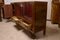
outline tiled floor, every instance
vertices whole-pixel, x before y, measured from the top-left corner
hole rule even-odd
[[[11,22],[7,23],[6,20],[2,20],[4,21],[0,22],[0,40],[34,40],[32,39],[23,32],[23,30],[18,30],[13,26],[16,24]],[[49,21],[47,21],[47,23],[46,28],[47,26],[46,32],[46,36],[43,36],[42,31],[36,34],[39,39],[34,39],[37,40],[60,40],[60,28],[59,30],[58,25],[54,24],[50,24],[52,23]]]

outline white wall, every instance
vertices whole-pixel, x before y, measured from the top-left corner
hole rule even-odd
[[[5,5],[6,4],[9,4],[13,1],[11,0],[4,0]]]
[[[48,0],[48,5],[47,9],[48,7],[47,12],[47,19],[51,19],[51,6],[52,0]]]
[[[19,2],[30,1],[49,1],[47,0],[13,0],[13,2],[18,2],[21,1]]]
[[[12,2],[19,2],[30,1],[41,1],[48,2],[47,11],[47,19],[51,19],[51,4],[52,0],[5,0],[5,4],[10,4]]]

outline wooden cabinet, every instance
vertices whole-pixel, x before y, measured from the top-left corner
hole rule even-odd
[[[1,16],[2,12],[1,11],[3,7],[2,7],[4,4],[4,0],[0,0],[0,21],[2,21],[2,17]]]
[[[9,18],[13,16],[13,15],[12,11],[13,13],[12,6],[13,5],[5,5],[3,6],[4,8],[4,12],[3,16],[4,14],[3,18]]]
[[[60,17],[59,13],[60,15],[60,10],[59,12],[60,8],[60,3],[52,3],[52,7],[51,16],[52,23],[57,24],[58,24],[59,20],[59,15]]]
[[[52,6],[51,17],[52,23],[57,24],[58,24],[59,20],[60,13],[59,9],[60,11],[60,1],[58,0],[52,0]]]
[[[52,8],[51,17],[52,23],[57,24],[59,25],[59,29],[60,27],[60,0],[52,0]]]
[[[46,20],[47,16],[46,18],[47,14],[47,2],[41,2],[35,1],[33,2],[25,2],[15,3],[13,4],[15,9],[14,8],[14,13],[18,15],[15,16],[20,16],[20,19],[24,20],[22,21],[24,22],[21,24],[25,25],[23,23],[30,24],[32,25],[27,27],[25,26],[24,30],[26,28],[27,31],[29,31],[34,34],[42,30],[43,30],[43,34],[45,35],[46,27]],[[16,23],[19,24],[19,23],[20,22]],[[21,25],[20,25],[21,27],[23,26]],[[17,11],[18,11],[18,12],[17,13]]]

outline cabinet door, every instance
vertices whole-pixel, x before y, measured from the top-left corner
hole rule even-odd
[[[4,5],[4,18],[9,18],[13,16],[12,11],[12,5]]]

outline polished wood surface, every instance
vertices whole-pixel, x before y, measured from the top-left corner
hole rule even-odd
[[[52,0],[52,7],[51,18],[53,24],[58,24],[59,29],[60,27],[60,1],[58,0]]]
[[[53,24],[58,24],[60,15],[60,10],[59,12],[60,8],[60,4],[59,0],[53,0],[52,2],[52,6],[51,15],[51,19]]]
[[[2,7],[4,4],[4,0],[0,0],[0,21],[2,21],[2,17],[1,16],[2,12],[2,8],[4,7]]]
[[[47,2],[41,2],[35,1],[33,2],[26,2],[14,3],[12,4],[13,8],[13,10],[14,16],[18,17],[19,15],[19,18],[23,20],[24,23],[31,24],[31,25],[32,26],[28,27],[25,26],[24,30],[25,28],[27,31],[29,31],[34,34],[42,30],[43,30],[43,34],[45,35],[46,29],[46,20],[47,16],[46,18],[47,14]],[[19,23],[20,22],[16,23],[19,24]],[[26,28],[28,28],[27,30]],[[23,24],[23,23],[22,22],[22,24]]]
[[[1,7],[4,3],[4,0],[0,0],[0,5]]]
[[[4,14],[3,18],[9,18],[13,16],[12,10],[13,12],[12,7],[12,5],[4,5],[3,8],[4,8],[4,12],[3,16]]]

